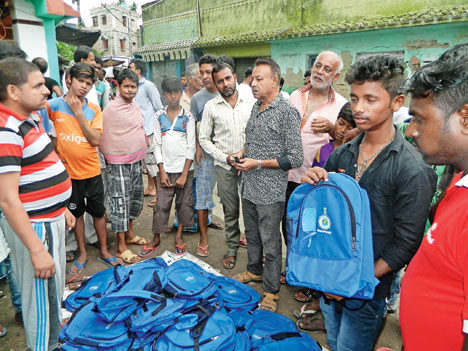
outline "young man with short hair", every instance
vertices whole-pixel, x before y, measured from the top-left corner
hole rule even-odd
[[[85,97],[94,85],[96,77],[94,68],[85,63],[79,63],[70,68],[70,86],[69,91],[65,96],[50,100],[46,103],[46,112],[53,123],[56,134],[57,151],[65,166],[72,181],[72,193],[68,208],[77,219],[75,230],[75,236],[78,246],[79,254],[70,269],[71,274],[83,274],[88,257],[85,240],[83,216],[86,210],[93,218],[94,226],[98,237],[101,258],[117,264],[115,257],[110,253],[107,247],[107,236],[106,223],[104,217],[105,210],[104,203],[104,191],[98,155],[98,148],[103,128],[101,110],[96,104],[87,101]]]
[[[155,113],[162,109],[163,107],[158,89],[154,83],[146,79],[147,67],[146,62],[140,59],[134,59],[129,63],[129,68],[137,74],[139,79],[138,90],[135,100],[136,104],[140,107],[143,118],[145,131],[150,143],[150,148],[152,143],[154,130],[154,122],[153,122]],[[154,197],[156,194],[156,190],[153,178],[156,177],[158,171],[157,166],[148,162],[150,160],[146,159],[144,161],[144,165],[148,172],[147,176],[148,184],[144,192],[144,195]],[[146,240],[139,243],[143,245],[147,243]]]
[[[52,99],[54,92],[56,97],[59,97],[63,95],[63,93],[57,81],[49,77],[44,77],[46,86],[50,92],[49,97],[48,95],[48,100]],[[48,64],[46,60],[41,57],[37,57],[31,61],[37,66],[44,76],[48,69]]]
[[[413,139],[425,160],[431,164],[454,166],[462,171],[454,179],[438,206],[432,225],[426,234],[418,251],[410,263],[403,279],[400,302],[400,318],[404,351],[468,350],[468,180],[467,176],[468,168],[467,156],[468,144],[468,44],[464,43],[453,47],[436,60],[415,72],[405,90],[411,94],[410,113],[413,117],[407,131]]]
[[[143,205],[143,180],[141,166],[141,161],[146,155],[147,140],[143,124],[143,120],[140,109],[134,101],[138,88],[138,75],[129,69],[124,69],[119,72],[117,79],[119,94],[117,98],[109,103],[103,113],[103,122],[106,127],[103,131],[99,148],[105,159],[107,166],[107,182],[110,211],[109,216],[113,231],[117,234],[118,242],[117,256],[121,257],[124,262],[129,263],[138,262],[142,260],[127,247],[127,240],[131,240],[135,235],[132,231],[132,222],[140,215]]]
[[[215,171],[218,188],[218,193],[220,197],[224,213],[227,250],[222,262],[224,268],[229,269],[234,268],[239,247],[240,231],[239,223],[240,205],[239,192],[241,177],[237,170],[231,165],[230,155],[239,151],[244,147],[245,137],[245,127],[249,118],[255,100],[239,93],[236,88],[237,77],[230,65],[219,60],[214,64],[212,74],[215,85],[220,95],[209,101],[205,105],[199,133],[199,142],[201,147],[214,159]],[[208,256],[208,242],[199,242],[197,253],[201,256]]]
[[[194,222],[193,199],[193,161],[195,154],[195,121],[191,114],[180,106],[180,101],[182,94],[182,86],[180,80],[174,77],[167,77],[163,81],[161,86],[166,100],[168,104],[166,108],[159,111],[154,118],[154,153],[159,170],[157,179],[155,179],[158,194],[153,213],[153,240],[140,251],[140,256],[146,257],[160,246],[160,234],[166,231],[173,201],[175,197],[175,207],[178,217],[178,227],[174,245],[176,254],[181,255],[188,251],[187,245],[183,240],[182,234],[183,228],[193,226]]]
[[[61,321],[61,306],[65,282],[65,227],[71,228],[74,224],[74,217],[65,209],[71,193],[71,184],[64,166],[54,151],[51,141],[40,124],[38,115],[33,112],[44,108],[49,91],[46,87],[43,75],[35,65],[22,59],[8,58],[0,62],[0,208],[3,213],[0,224],[11,251],[11,258],[14,273],[20,289],[23,318],[28,348],[35,350],[55,350],[58,346],[58,337]]]
[[[332,350],[371,351],[379,333],[386,306],[386,298],[389,294],[394,273],[409,263],[421,242],[432,196],[436,185],[436,174],[422,159],[420,155],[393,125],[392,116],[403,104],[405,98],[397,92],[404,81],[404,67],[402,62],[394,56],[380,54],[361,59],[349,68],[346,79],[351,86],[351,107],[356,125],[363,133],[353,140],[334,151],[325,165],[325,169],[318,167],[310,168],[302,178],[303,182],[314,184],[328,180],[328,172],[342,172],[356,179],[361,187],[366,190],[369,197],[372,227],[374,255],[374,275],[380,280],[372,300],[347,299],[329,294],[322,297],[320,305],[324,317],[327,340]],[[298,326],[303,329],[310,330],[311,318],[299,319]]]

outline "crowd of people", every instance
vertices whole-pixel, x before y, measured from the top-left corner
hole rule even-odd
[[[245,271],[232,277],[242,283],[261,282],[263,296],[259,308],[275,312],[278,308],[280,285],[286,283],[282,257],[283,239],[287,246],[286,210],[289,197],[300,184],[327,182],[329,172],[345,173],[355,179],[370,197],[375,276],[379,281],[372,300],[352,299],[302,288],[295,295],[295,299],[305,303],[295,314],[298,328],[305,331],[326,331],[328,346],[334,351],[371,351],[382,328],[383,319],[400,285],[401,270],[407,267],[402,284],[400,316],[404,350],[468,350],[468,308],[467,301],[468,259],[467,159],[468,137],[468,44],[457,45],[407,79],[403,62],[392,55],[378,54],[362,58],[348,68],[345,79],[350,87],[350,102],[333,88],[343,69],[342,57],[331,51],[321,52],[305,76],[306,83],[289,96],[282,93],[281,67],[271,58],[258,58],[239,85],[233,58],[207,54],[188,67],[182,78],[164,77],[160,90],[146,78],[147,66],[143,60],[135,59],[117,73],[115,97],[102,69],[102,62],[89,47],[77,47],[73,65],[64,73],[63,86],[45,76],[48,63],[41,57],[28,62],[23,51],[11,43],[0,44],[0,262],[4,261],[16,319],[24,323],[28,348],[35,350],[57,350],[61,322],[61,305],[65,283],[80,283],[88,259],[87,242],[97,242],[100,252],[98,260],[109,266],[137,263],[153,254],[161,243],[161,234],[174,226],[169,220],[174,201],[177,225],[173,251],[180,256],[188,251],[182,232],[195,227],[200,233],[196,254],[202,257],[210,255],[208,225],[224,229],[211,219],[215,184],[223,207],[226,244],[221,266],[229,270],[236,266],[239,246],[247,246],[248,262]],[[135,235],[132,224],[142,211],[145,194],[154,197],[152,240]],[[106,219],[118,237],[115,253],[108,248]],[[399,123],[406,95],[410,97],[409,114]],[[238,223],[242,212],[245,228],[245,239]],[[127,245],[141,245],[139,252],[133,252]],[[324,320],[317,318],[316,311],[321,311]],[[66,273],[66,261],[73,262]],[[7,332],[0,325],[0,337]],[[145,189],[143,175],[149,178]]]

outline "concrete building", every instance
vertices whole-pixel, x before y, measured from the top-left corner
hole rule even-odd
[[[39,57],[43,57],[48,61],[49,67],[49,71],[46,75],[60,82],[59,75],[59,68],[56,38],[56,26],[61,22],[69,18],[78,17],[81,15],[69,5],[60,0],[9,0],[0,2],[0,12],[1,16],[0,29],[0,40],[13,40],[20,48],[27,53],[29,60]]]
[[[103,4],[102,6],[91,9],[90,14],[92,18],[92,25],[91,29],[99,29],[101,32],[101,37],[93,47],[99,52],[103,52],[104,59],[105,57],[119,58],[132,57],[138,46],[139,41],[138,34],[138,22],[139,14],[129,9],[126,3],[120,4],[116,3],[107,5]]]
[[[438,3],[428,0],[396,0],[389,2],[374,0],[357,0],[353,2],[337,0],[186,0],[157,0],[142,6],[142,47],[136,51],[148,64],[155,80],[159,82],[166,75],[178,75],[185,70],[184,66],[204,53],[225,54],[235,58],[239,79],[243,78],[243,72],[257,57],[268,56],[276,60],[282,69],[286,90],[290,91],[301,85],[304,72],[310,68],[317,54],[323,50],[332,50],[343,56],[345,74],[348,67],[360,57],[374,53],[392,53],[404,59],[408,66],[408,75],[411,67],[431,61],[451,46],[468,40],[468,4],[466,0],[446,0]],[[348,96],[348,89],[343,74],[335,86],[340,93]]]

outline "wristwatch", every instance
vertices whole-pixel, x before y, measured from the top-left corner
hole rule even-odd
[[[260,169],[262,164],[260,159],[259,161],[258,159],[258,163],[256,169]]]

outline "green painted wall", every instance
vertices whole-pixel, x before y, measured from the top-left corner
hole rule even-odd
[[[163,0],[157,4],[148,4],[142,6],[142,18],[143,22],[149,21],[158,18],[162,18],[174,15],[183,13],[195,9],[196,0]]]
[[[189,39],[198,37],[197,22],[196,14],[191,14],[173,20],[154,23],[143,24],[142,30],[143,30],[144,45],[148,45],[166,42],[176,41]]]
[[[462,42],[468,42],[468,22],[463,22],[449,24],[377,30],[364,32],[349,33],[273,41],[271,43],[271,56],[280,65],[285,82],[286,90],[290,91],[302,85],[303,73],[311,67],[307,67],[308,55],[316,54],[325,50],[331,50],[340,54],[344,62],[344,68],[339,79],[335,84],[335,89],[347,98],[349,94],[349,88],[344,79],[347,69],[354,62],[359,53],[371,53],[399,51],[404,51],[404,62],[408,63],[411,57],[416,56],[422,63],[434,60],[448,48]]]

